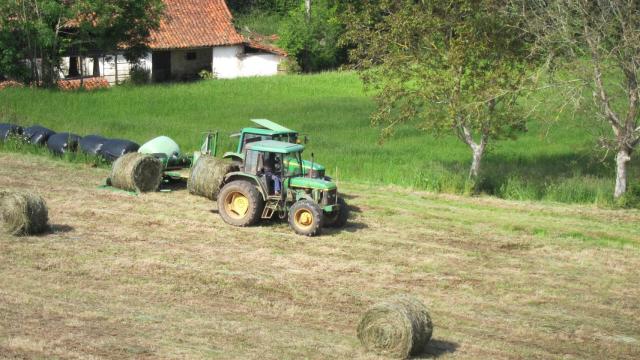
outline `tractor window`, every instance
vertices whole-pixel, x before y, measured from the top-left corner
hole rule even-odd
[[[259,141],[264,140],[265,140],[263,136],[254,134],[250,134],[248,133],[246,134],[245,134],[243,142],[243,147],[250,143]]]
[[[246,152],[246,156],[244,164],[244,172],[251,174],[256,174],[262,165],[261,156],[262,154],[256,151],[249,150]]]

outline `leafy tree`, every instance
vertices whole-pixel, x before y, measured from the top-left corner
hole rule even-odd
[[[340,65],[346,56],[339,44],[339,40],[344,28],[338,17],[338,2],[330,0],[317,0],[312,3],[306,0],[289,13],[289,17],[282,25],[279,31],[280,38],[278,45],[284,48],[289,54],[297,59],[304,71],[308,72],[334,68]]]
[[[54,85],[61,57],[69,53],[83,54],[90,50],[112,51],[118,49],[123,50],[129,59],[139,58],[146,49],[146,43],[151,30],[158,27],[163,8],[162,0],[80,0],[70,1],[48,0],[2,0],[0,4],[0,11],[3,15],[0,21],[0,44],[3,49],[0,60],[0,73],[21,76],[26,80],[49,86]],[[27,68],[30,76],[24,76]]]
[[[501,0],[462,0],[453,2],[449,0],[415,1],[411,0],[370,0],[351,6],[344,20],[348,28],[342,41],[352,47],[350,56],[356,68],[360,70],[366,86],[375,91],[378,109],[372,116],[372,124],[382,126],[382,138],[391,136],[400,124],[409,124],[434,134],[452,133],[471,148],[473,158],[470,170],[470,178],[476,179],[480,172],[481,161],[489,144],[503,138],[515,138],[518,132],[526,130],[525,116],[517,101],[528,80],[527,76],[531,61],[526,37],[517,24],[518,18],[508,11]]]
[[[228,0],[227,3],[232,11],[241,12],[249,12],[258,10],[285,14],[298,6],[301,0]]]
[[[536,49],[542,54],[547,54],[552,70],[561,69],[576,78],[572,83],[581,86],[572,94],[582,94],[585,87],[593,94],[593,102],[596,106],[595,113],[599,122],[610,127],[612,132],[601,137],[599,144],[608,150],[613,150],[616,154],[616,180],[614,198],[620,198],[627,190],[627,166],[633,153],[640,143],[640,90],[638,83],[640,64],[640,2],[633,0],[513,0],[513,8],[518,10],[526,21],[527,27],[536,37]],[[580,100],[576,95],[576,103],[581,104]]]

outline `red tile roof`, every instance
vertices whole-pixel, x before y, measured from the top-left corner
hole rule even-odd
[[[286,57],[288,56],[288,53],[284,50],[278,47],[273,45],[252,40],[249,40],[245,42],[245,46],[259,50],[281,56]]]
[[[165,15],[161,22],[159,30],[153,32],[149,46],[154,49],[192,48],[214,46],[242,44],[245,40],[235,29],[232,22],[232,16],[224,0],[164,0],[165,6]]]

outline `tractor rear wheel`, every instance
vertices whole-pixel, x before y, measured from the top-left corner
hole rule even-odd
[[[343,198],[338,198],[337,202],[339,206],[339,210],[331,213],[324,213],[324,226],[328,227],[339,228],[345,226],[348,220],[349,210],[346,203]]]
[[[241,180],[237,180],[226,184],[222,189],[217,199],[219,213],[223,220],[228,224],[241,227],[253,225],[259,220],[264,207],[264,201],[261,195],[254,185],[247,181]]]
[[[297,234],[307,236],[314,236],[320,233],[323,223],[323,213],[319,205],[312,201],[308,200],[301,200],[293,204],[289,211],[289,223],[291,227]]]

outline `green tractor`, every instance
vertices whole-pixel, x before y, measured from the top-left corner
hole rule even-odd
[[[249,144],[260,141],[272,140],[297,144],[305,144],[309,141],[306,136],[302,139],[297,131],[292,130],[267,119],[250,119],[258,127],[248,127],[244,128],[238,133],[231,135],[233,137],[238,137],[237,151],[233,152],[228,152],[223,155],[223,158],[233,159],[241,163],[245,147]],[[325,179],[325,167],[319,164],[310,161],[302,160],[302,167],[308,177]],[[294,159],[290,164],[291,167],[300,166]],[[329,177],[327,180],[331,180]]]
[[[291,227],[297,234],[311,236],[319,234],[323,226],[340,227],[346,224],[348,216],[348,209],[343,199],[338,196],[336,183],[324,178],[311,177],[308,170],[314,168],[313,160],[309,163],[309,167],[299,165],[305,163],[302,159],[303,145],[294,143],[274,140],[260,140],[244,144],[242,154],[236,153],[236,161],[239,161],[239,170],[226,174],[223,185],[217,200],[219,214],[226,223],[236,226],[247,226],[255,224],[261,219],[271,219],[276,215],[282,219],[287,218]]]

